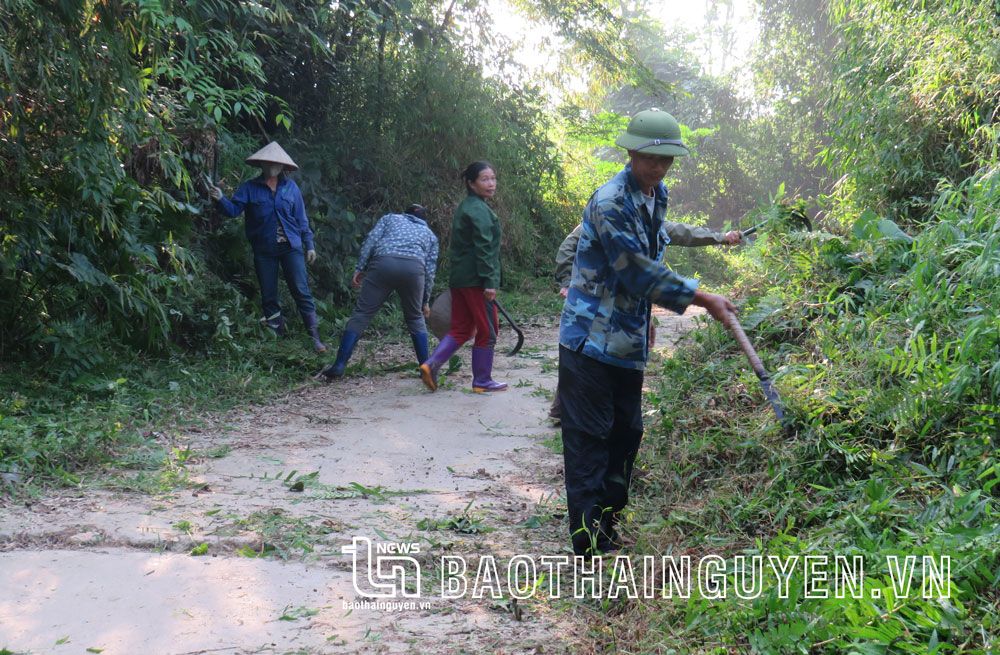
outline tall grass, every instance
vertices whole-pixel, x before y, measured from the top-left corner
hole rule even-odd
[[[959,185],[940,185],[925,228],[911,235],[870,211],[818,232],[767,233],[733,263],[741,270],[736,294],[747,299],[741,315],[793,418],[796,437],[783,436],[741,354],[718,325],[706,326],[654,373],[649,402],[656,418],[643,451],[632,525],[640,554],[709,553],[729,558],[727,598],[634,604],[623,616],[622,624],[646,626],[630,630],[632,646],[640,652],[745,652],[778,653],[996,652],[1000,645],[996,590],[1000,577],[1000,530],[997,526],[1000,325],[995,308],[1000,305],[997,205],[1000,201],[997,163],[989,164]],[[776,575],[767,574],[760,597],[740,600],[733,592],[737,573],[730,559],[735,556],[827,556],[831,564],[826,598],[806,598],[804,567],[790,578],[791,595],[782,599]],[[832,567],[836,555],[864,561],[863,597],[836,598]],[[924,555],[936,564],[950,558],[950,587],[924,595]],[[893,557],[917,557],[907,597],[892,585]]]

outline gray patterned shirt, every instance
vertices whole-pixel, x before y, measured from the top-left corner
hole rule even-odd
[[[424,220],[409,214],[387,214],[381,218],[367,236],[362,246],[355,273],[364,272],[373,258],[380,256],[394,256],[420,260],[424,263],[425,273],[424,296],[424,305],[428,304],[434,281],[438,251],[438,240]]]

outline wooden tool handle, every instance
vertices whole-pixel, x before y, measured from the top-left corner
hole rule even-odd
[[[735,315],[730,311],[724,323],[726,328],[732,333],[748,359],[756,375],[761,379],[769,377],[766,372],[760,359],[753,347]]]

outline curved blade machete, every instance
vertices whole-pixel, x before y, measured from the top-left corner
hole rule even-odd
[[[517,336],[517,343],[513,349],[508,352],[508,355],[512,356],[518,353],[522,346],[524,341],[524,337],[523,333],[516,324],[511,317],[498,301],[494,300],[494,303],[499,311],[508,322],[516,334]]]
[[[451,290],[446,290],[438,296],[432,304],[427,322],[430,329],[439,339],[443,338],[450,328],[451,312]],[[498,311],[506,320],[517,335],[517,345],[507,354],[512,356],[518,353],[524,343],[524,336],[522,332],[507,312],[498,301],[493,300]]]
[[[794,211],[789,213],[787,219],[792,226],[799,230],[812,231],[813,228],[812,223],[806,214],[800,211]],[[770,221],[765,221],[742,232],[742,237],[749,236],[768,225]]]
[[[785,419],[784,405],[777,392],[769,375],[764,368],[762,363],[735,315],[730,312],[727,319],[724,323],[725,327],[731,332],[743,351],[760,382],[763,393],[766,399],[771,406],[776,416],[786,432],[791,432],[790,426]]]

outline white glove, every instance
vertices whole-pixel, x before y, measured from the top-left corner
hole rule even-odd
[[[307,264],[312,265],[315,261],[317,257],[316,251],[313,249],[309,249],[306,254],[306,258]]]
[[[212,200],[218,201],[223,197],[223,193],[220,187],[212,185],[209,189],[209,194]]]

